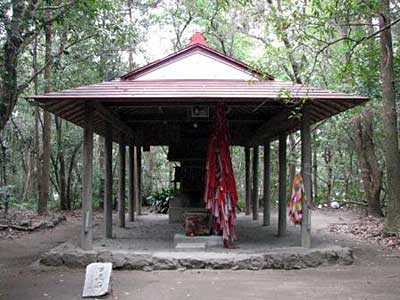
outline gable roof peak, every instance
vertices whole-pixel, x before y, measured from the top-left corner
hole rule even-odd
[[[205,38],[201,32],[196,32],[191,38],[190,44],[188,45],[202,44],[200,45],[208,46],[208,45]]]

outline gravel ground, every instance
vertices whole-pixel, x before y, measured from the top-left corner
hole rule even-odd
[[[114,271],[113,276],[113,292],[107,299],[251,299],[324,299],[328,300],[339,299],[366,300],[379,299],[389,300],[400,299],[400,253],[396,250],[389,250],[377,245],[355,240],[351,234],[337,234],[327,232],[328,224],[350,222],[359,216],[349,211],[316,211],[313,215],[313,239],[322,243],[333,243],[353,247],[356,261],[352,266],[337,266],[291,271],[268,270],[262,271],[213,271],[205,270],[180,272],[180,271],[147,272],[139,271]],[[40,254],[67,240],[79,238],[80,219],[70,219],[52,230],[36,232],[11,241],[0,241],[0,300],[47,299],[67,300],[80,299],[85,271],[62,268],[52,268],[39,266],[35,263]],[[239,232],[240,240],[238,244],[242,249],[246,247],[244,241],[251,245],[261,244],[258,238],[262,237],[264,232],[248,228]],[[159,241],[154,244],[168,248],[169,240],[162,234]],[[138,238],[132,247],[137,247],[139,239],[147,247],[153,245],[146,237],[142,241]],[[144,225],[146,217],[142,217],[134,226],[140,227],[141,221]],[[249,235],[245,240],[241,232]],[[98,235],[102,231],[99,225]],[[138,237],[143,236],[143,231]]]

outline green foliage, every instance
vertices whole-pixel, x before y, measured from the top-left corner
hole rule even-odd
[[[176,195],[176,191],[172,189],[162,189],[161,191],[153,192],[150,196],[146,198],[146,202],[150,204],[151,208],[152,211],[158,213],[167,214],[168,212],[169,206],[169,202],[170,198]]]
[[[236,58],[247,62],[255,69],[274,76],[278,80],[300,80],[307,84],[329,89],[365,95],[372,98],[366,107],[374,112],[375,142],[380,161],[383,166],[382,146],[384,142],[380,75],[380,46],[376,38],[362,40],[378,29],[369,23],[375,23],[380,1],[341,0],[281,1],[246,0],[240,1],[214,0],[130,1],[133,18],[131,22],[128,12],[128,0],[79,0],[65,3],[73,3],[56,18],[53,24],[53,46],[54,62],[52,83],[54,91],[114,79],[129,70],[128,55],[133,53],[133,65],[139,65],[139,58],[152,60],[156,57],[148,57],[153,43],[146,43],[154,35],[165,36],[163,47],[168,52],[185,47],[194,31],[203,31],[210,46]],[[361,200],[363,194],[358,163],[349,139],[351,118],[361,112],[364,107],[359,107],[316,125],[313,132],[314,162],[318,170],[316,202],[321,204],[331,201]],[[35,207],[37,199],[37,190],[34,115],[35,107],[25,101],[18,101],[11,120],[0,134],[4,155],[0,159],[6,170],[6,175],[0,170],[0,184],[4,185],[5,181],[14,185],[12,205]],[[81,175],[82,165],[80,144],[82,131],[74,125],[63,121],[61,143],[56,140],[56,129],[52,128],[52,188],[49,207],[59,207],[59,183],[57,177],[60,168],[59,153],[63,153],[67,167],[71,167],[71,196],[74,207],[80,207]],[[153,195],[154,191],[161,190],[155,199],[171,186],[173,163],[167,163],[166,147],[152,147],[152,151],[143,153],[143,195]],[[32,76],[34,38],[26,40],[19,53],[19,63],[17,67],[19,84],[28,81]],[[95,138],[94,189],[96,204],[102,202],[103,184],[102,160],[104,152],[102,138]],[[28,29],[35,30],[38,46],[38,68],[44,67],[44,39],[43,26],[45,9],[38,9],[33,19],[27,19]],[[239,147],[231,147],[233,163],[240,199],[244,199],[244,150]],[[400,25],[392,27],[395,57],[396,84],[400,84]],[[277,199],[277,145],[272,143],[272,174],[271,181],[273,202]],[[0,4],[0,36],[5,37],[6,22],[12,0]],[[298,172],[300,163],[299,136],[295,135],[296,147],[289,152],[289,162],[295,165]],[[281,91],[283,105],[295,106],[295,99],[285,91]],[[37,87],[38,92],[42,93],[46,82],[40,74]],[[114,149],[114,174],[118,173],[118,150]],[[32,83],[20,96],[30,95],[36,92]],[[0,39],[0,58],[3,62],[5,39]],[[392,1],[394,18],[400,10],[399,3]],[[333,152],[331,161],[325,159],[327,150]],[[117,182],[115,178],[113,195],[117,195]],[[54,9],[53,14],[60,13],[61,9]],[[4,65],[0,65],[0,72],[4,72]],[[262,182],[260,177],[260,195],[262,190]],[[294,109],[293,117],[299,116]],[[328,188],[330,179],[333,185]],[[52,0],[43,2],[53,4]],[[73,160],[73,154],[79,148]]]

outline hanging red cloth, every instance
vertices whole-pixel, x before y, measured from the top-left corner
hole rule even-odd
[[[296,225],[300,225],[302,224],[303,214],[304,190],[303,178],[300,174],[296,174],[296,175],[293,180],[292,194],[289,203],[289,217],[292,223]]]
[[[208,150],[206,166],[205,192],[204,199],[206,207],[211,213],[213,219],[212,224],[213,232],[218,234],[222,233],[225,244],[236,240],[236,211],[238,198],[229,147],[230,143],[230,136],[225,113],[225,108],[223,104],[218,104],[214,115],[208,143]]]

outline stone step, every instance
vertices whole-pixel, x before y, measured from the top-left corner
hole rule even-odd
[[[183,243],[177,243],[175,247],[175,249],[182,251],[198,251],[205,250],[206,248],[206,243],[200,242],[194,242],[192,243],[187,242]]]
[[[176,245],[180,243],[205,243],[207,248],[214,247],[219,247],[217,248],[223,247],[223,240],[222,236],[211,235],[209,236],[192,236],[194,237],[183,235],[185,234],[178,234],[178,233],[174,235],[174,245]]]

